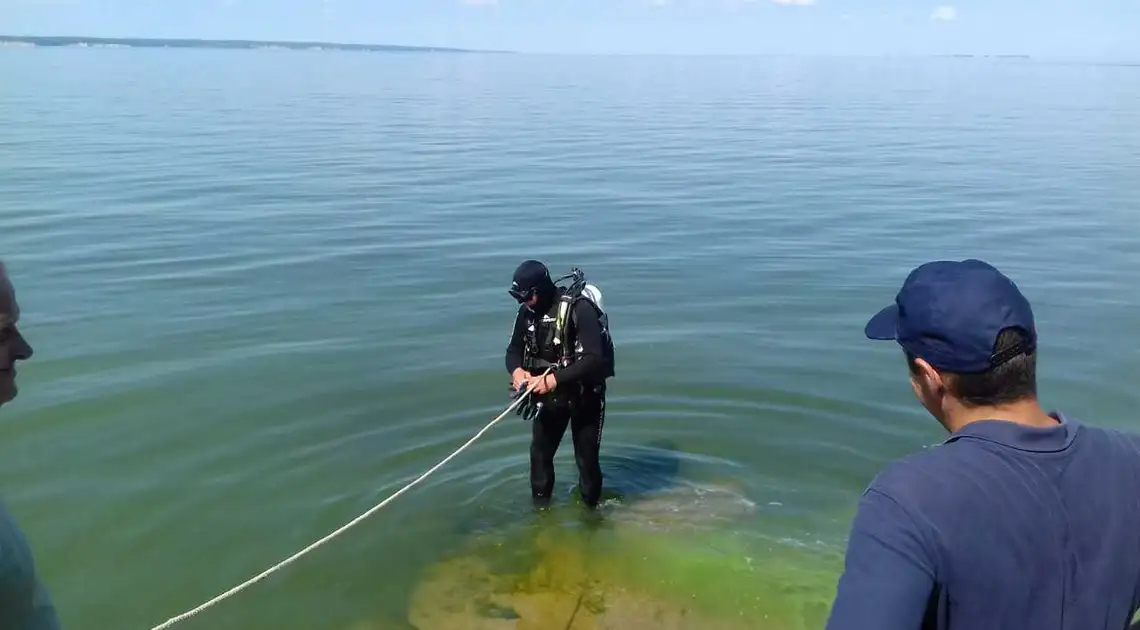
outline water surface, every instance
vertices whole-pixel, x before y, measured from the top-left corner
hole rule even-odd
[[[541,257],[559,274],[580,265],[604,293],[618,347],[602,450],[608,488],[634,502],[677,507],[682,517],[657,529],[670,543],[606,570],[677,575],[698,564],[709,578],[656,594],[784,620],[788,628],[819,627],[833,588],[857,495],[885,462],[937,442],[942,435],[912,399],[898,348],[863,340],[865,318],[890,301],[909,268],[933,258],[984,257],[1012,275],[1034,303],[1042,337],[1041,382],[1045,402],[1093,424],[1135,428],[1140,352],[1130,340],[1140,302],[1140,108],[1140,74],[1133,68],[976,59],[588,58],[179,50],[7,49],[0,52],[0,251],[15,278],[35,359],[22,368],[20,399],[4,408],[0,434],[0,491],[28,534],[68,628],[149,628],[244,580],[353,518],[450,453],[508,404],[502,355],[515,309],[505,289],[522,258]],[[487,554],[494,536],[584,541],[581,517],[571,505],[539,520],[528,510],[528,426],[514,415],[447,467],[348,534],[180,628],[302,629],[407,628],[433,567],[455,554]],[[576,476],[568,437],[558,459],[558,492],[566,504]],[[617,554],[622,504],[596,544],[597,555]],[[698,488],[719,488],[744,502],[694,508]],[[760,570],[757,595],[716,582]]]

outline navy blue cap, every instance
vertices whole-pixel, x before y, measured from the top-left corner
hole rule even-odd
[[[1036,347],[1037,335],[1033,313],[1028,301],[1013,282],[991,265],[979,260],[937,261],[920,265],[908,275],[893,304],[880,311],[866,324],[865,333],[869,339],[897,341],[905,350],[938,368],[952,372],[973,373],[985,371],[1023,352],[1032,352]],[[1021,328],[1027,336],[1026,343],[999,354],[995,354],[995,344],[1000,333],[1011,326]]]

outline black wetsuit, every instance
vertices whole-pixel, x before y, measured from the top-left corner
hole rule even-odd
[[[575,303],[568,330],[568,338],[580,344],[581,350],[570,365],[556,371],[557,386],[554,391],[534,398],[543,404],[542,412],[533,423],[530,459],[530,475],[532,495],[538,505],[550,501],[555,479],[553,460],[568,425],[571,431],[583,501],[590,507],[596,506],[600,499],[603,477],[599,462],[600,445],[605,418],[607,370],[610,366],[598,313],[587,299],[580,299]],[[506,352],[505,363],[508,374],[520,367],[537,376],[546,368],[542,365],[534,366],[535,354],[542,354],[543,339],[548,339],[559,304],[555,299],[542,319],[525,306],[520,307]],[[531,351],[528,336],[540,346],[539,352]],[[528,329],[532,324],[535,328],[532,333]]]

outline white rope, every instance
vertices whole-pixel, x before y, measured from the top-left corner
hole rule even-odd
[[[238,585],[191,610],[170,619],[150,630],[162,630],[196,615],[252,585],[290,564],[302,556],[329,541],[363,520],[432,474],[467,448],[505,417],[531,394],[529,389],[463,445],[433,467],[381,502],[343,526],[279,563],[243,583]],[[549,368],[543,375],[550,372]]]

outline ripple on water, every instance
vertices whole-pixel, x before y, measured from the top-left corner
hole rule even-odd
[[[373,55],[58,49],[3,54],[5,146],[21,156],[0,173],[0,227],[37,357],[21,370],[21,397],[2,411],[4,497],[25,527],[68,626],[145,627],[243,580],[365,511],[450,453],[507,405],[501,352],[515,308],[503,291],[518,260],[540,256],[558,271],[580,265],[605,293],[620,351],[601,448],[616,536],[598,545],[625,563],[604,568],[613,590],[669,586],[623,600],[620,628],[693,596],[760,626],[817,627],[833,591],[837,557],[857,495],[884,462],[940,440],[940,432],[912,398],[899,348],[863,339],[865,319],[891,299],[909,268],[925,259],[984,256],[1010,271],[1037,306],[1043,342],[1042,381],[1050,399],[1084,419],[1131,426],[1140,359],[1119,333],[1134,327],[1140,233],[1135,228],[1135,107],[1140,85],[1118,69],[960,60],[827,60],[529,59],[524,56]],[[345,627],[362,618],[406,621],[418,601],[440,609],[419,572],[474,538],[527,549],[522,529],[548,536],[539,570],[579,565],[574,539],[586,529],[573,501],[574,462],[569,438],[558,455],[557,507],[543,517],[529,510],[528,425],[511,416],[464,453],[361,527],[199,621],[212,627],[275,628]],[[115,574],[92,582],[83,567],[116,566]]]

